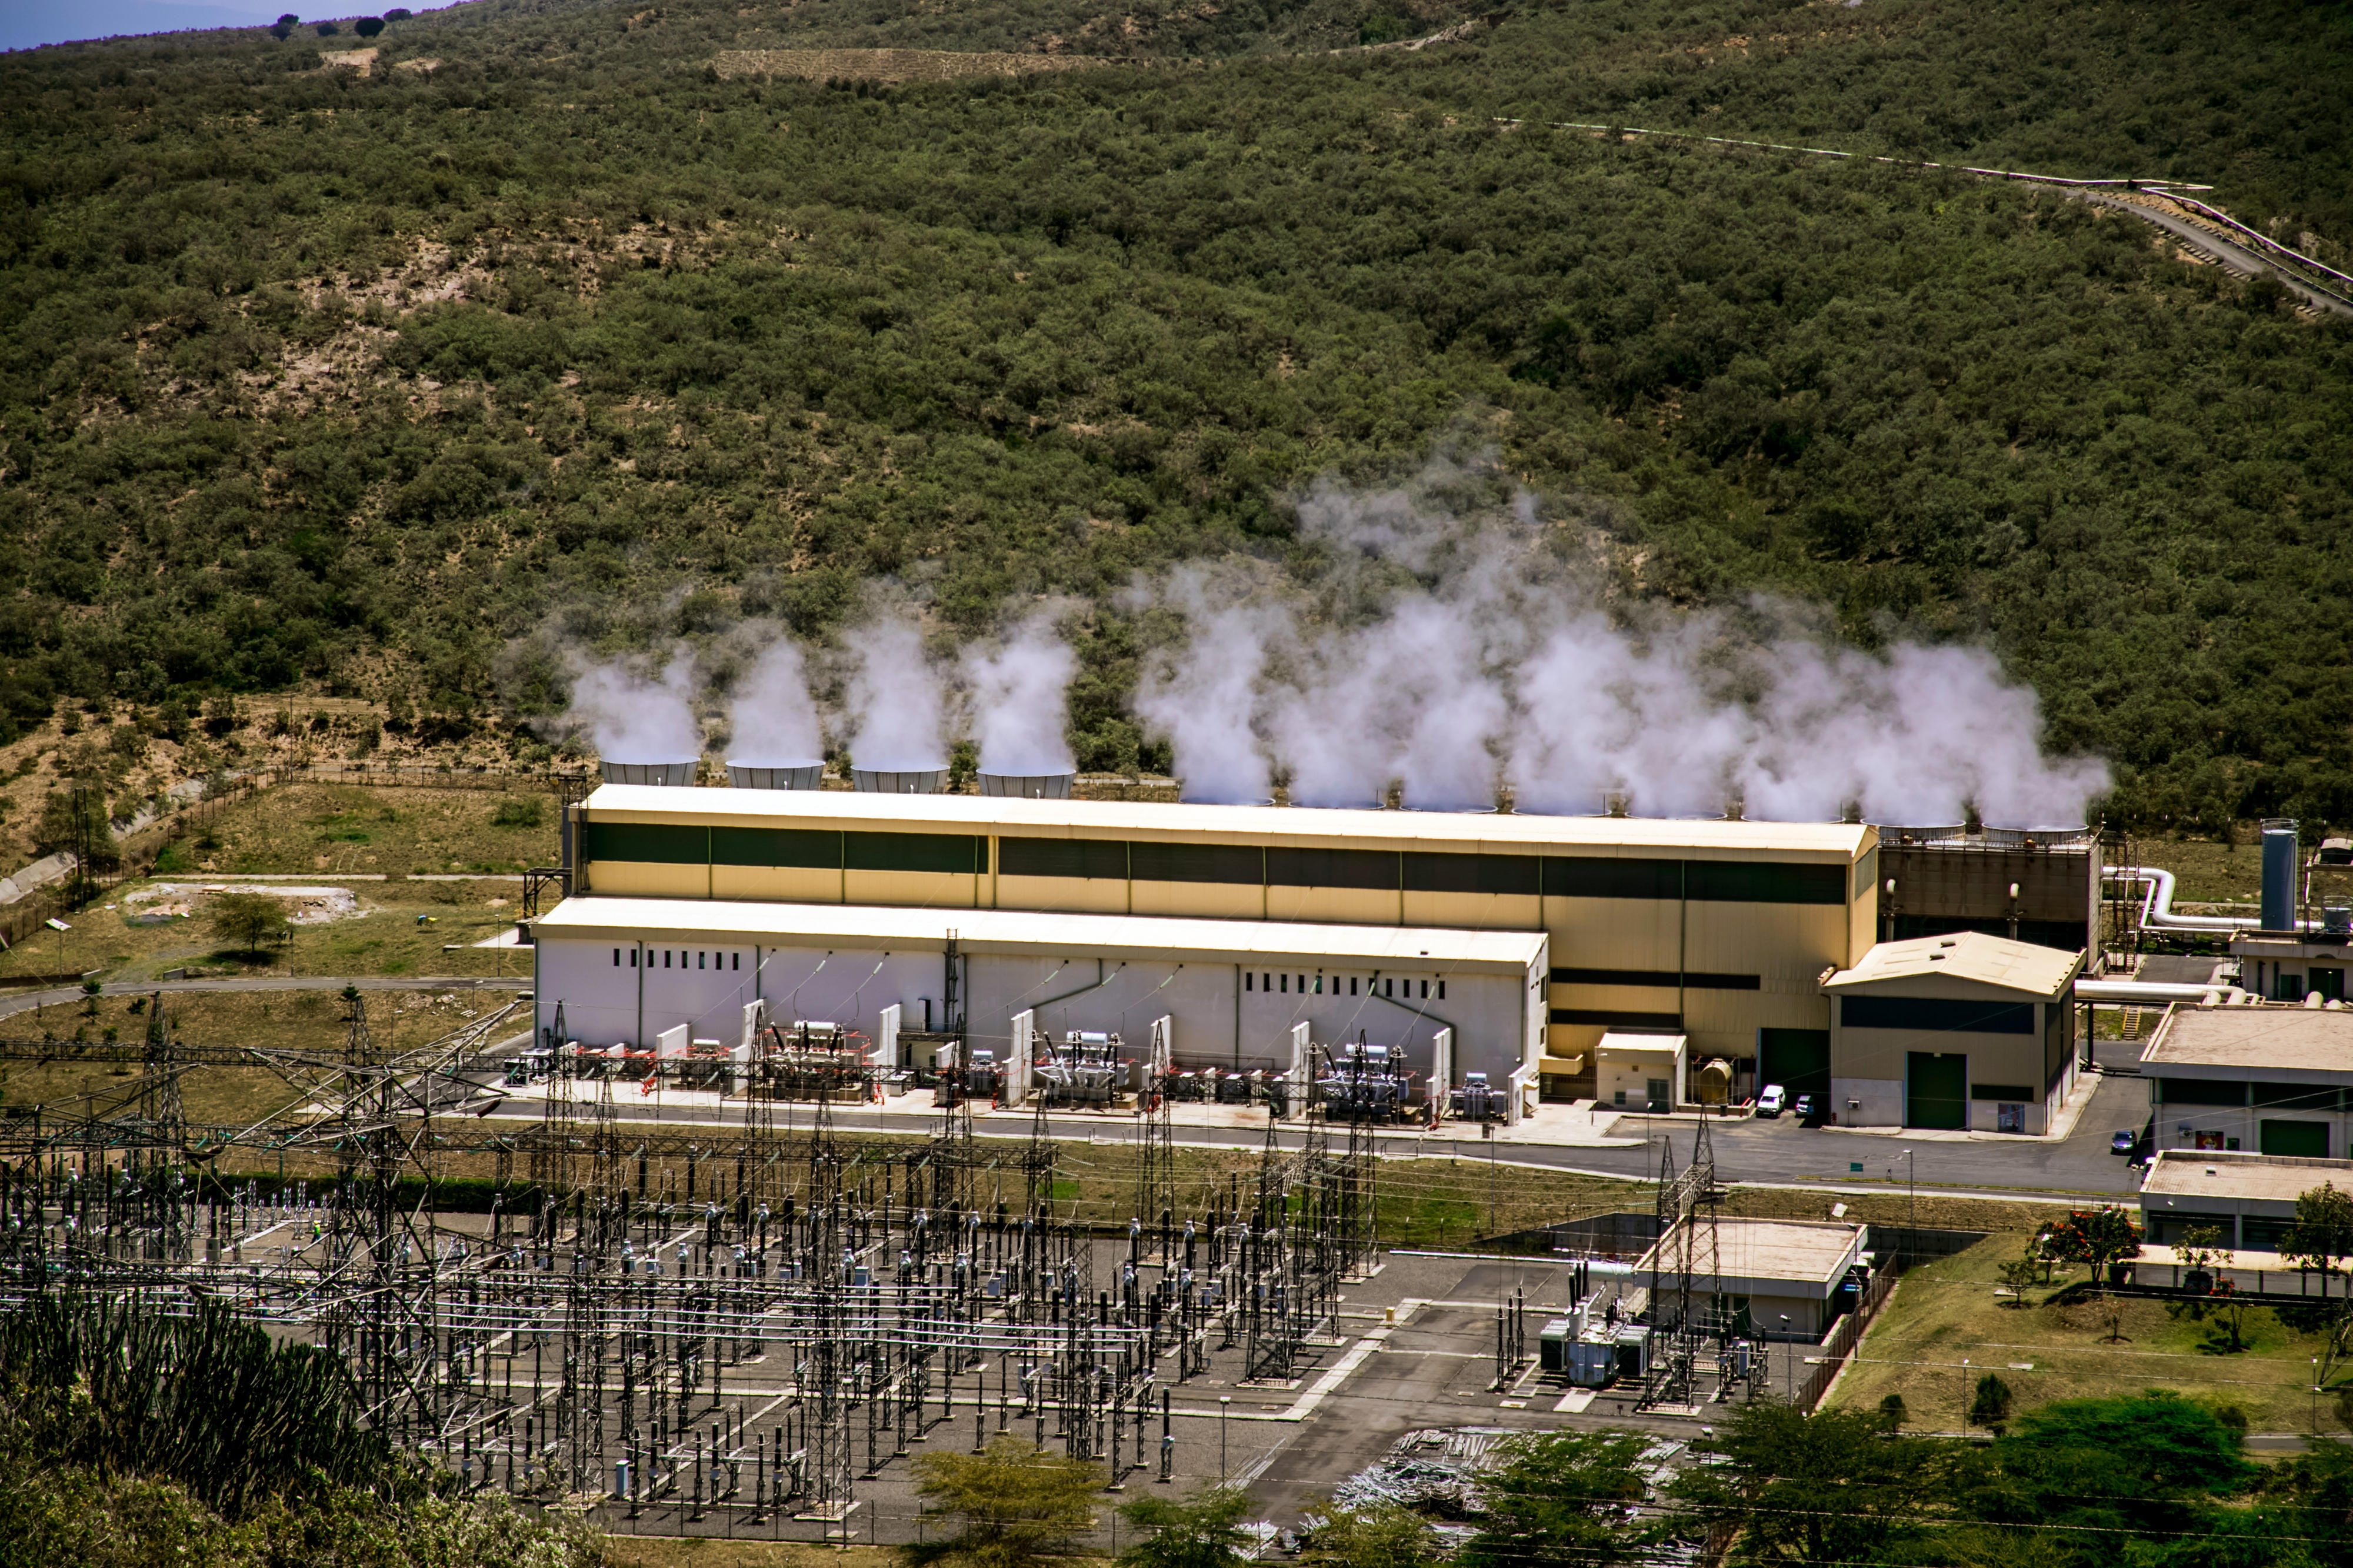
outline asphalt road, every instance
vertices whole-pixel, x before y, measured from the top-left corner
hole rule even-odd
[[[1909,1176],[1918,1191],[2058,1198],[2132,1194],[2138,1187],[2126,1161],[2109,1152],[2109,1135],[2118,1128],[2140,1128],[2147,1115],[2145,1082],[2136,1077],[2103,1077],[2072,1136],[2058,1143],[1985,1135],[1972,1139],[1905,1137],[1892,1130],[1809,1129],[1788,1118],[1711,1120],[1708,1129],[1719,1173],[1729,1182],[1863,1191],[1905,1188],[1907,1173],[1903,1150],[1912,1150]],[[1623,1148],[1469,1142],[1426,1142],[1402,1131],[1378,1137],[1381,1152],[1400,1156],[1420,1152],[1637,1179],[1656,1177],[1661,1161],[1657,1142]],[[685,1126],[740,1123],[741,1109],[659,1104],[617,1096],[626,1121]],[[1051,1137],[1125,1142],[1134,1135],[1132,1116],[1073,1114],[1049,1117]],[[837,1108],[831,1116],[836,1131],[907,1134],[938,1125],[938,1118]],[[1672,1138],[1678,1165],[1688,1161],[1697,1128],[1694,1119],[1621,1119],[1620,1134]],[[1175,1139],[1183,1146],[1260,1148],[1264,1128],[1178,1128]],[[979,1137],[1025,1141],[1030,1133],[1026,1119],[1001,1118],[980,1121],[975,1131]],[[517,1100],[512,1114],[537,1121],[539,1101]],[[1298,1147],[1304,1132],[1285,1127],[1278,1135],[1285,1147]],[[793,1107],[795,1124],[806,1125],[808,1107]]]
[[[2230,269],[2248,278],[2266,274],[2278,279],[2296,298],[2316,309],[2340,316],[2353,315],[2353,307],[2333,294],[2314,286],[2284,267],[2276,265],[2252,246],[2236,243],[2201,226],[2139,204],[2094,192],[2084,192],[2087,199],[2123,212],[2175,235],[2193,247],[2214,257]]]

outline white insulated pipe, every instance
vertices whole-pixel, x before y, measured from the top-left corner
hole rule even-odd
[[[2242,993],[2239,987],[2216,984],[2182,984],[2085,979],[2075,981],[2073,994],[2079,1002],[2129,1004],[2184,1002],[2202,1003],[2211,1005],[2236,1000]]]
[[[2141,912],[2141,924],[2147,928],[2223,931],[2234,931],[2261,929],[2260,918],[2177,915],[2169,908],[2177,881],[2172,872],[2156,867],[2114,867],[2104,871],[2104,879],[2146,883]],[[2295,922],[2299,931],[2323,930],[2322,921],[2306,920]]]

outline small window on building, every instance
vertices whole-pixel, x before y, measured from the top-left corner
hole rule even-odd
[[[1420,982],[1419,990],[1421,999],[1428,999],[1430,993],[1430,983],[1425,979]]]
[[[730,970],[735,972],[740,972],[740,963],[741,955],[739,952],[731,954]]]
[[[1255,984],[1256,976],[1249,972],[1245,972],[1245,992],[1251,992],[1255,990]]]
[[[616,948],[613,952],[613,965],[618,968],[621,964],[621,950]]]
[[[1298,982],[1298,989],[1301,994],[1307,994],[1307,977],[1303,974],[1297,976]]]
[[[1445,983],[1442,979],[1438,982],[1437,992],[1438,999],[1444,1001],[1446,994]]]
[[[663,967],[668,968],[672,967],[672,950],[663,950]]]
[[[638,967],[638,952],[633,948],[629,951],[628,960],[629,967]]]
[[[1280,989],[1284,994],[1288,994],[1289,986],[1289,976],[1286,974],[1280,977]]]
[[[1349,994],[1356,996],[1358,993],[1358,977],[1351,976],[1349,980]]]
[[[707,968],[707,953],[698,951],[696,954],[698,961],[697,966],[699,970]]]

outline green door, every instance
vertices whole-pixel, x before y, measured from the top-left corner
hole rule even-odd
[[[1967,1126],[1967,1056],[1963,1054],[1940,1054],[1907,1052],[1907,1094],[1905,1125],[1927,1129],[1961,1130]]]
[[[2264,1155],[2326,1159],[2329,1156],[2327,1122],[2282,1120],[2262,1120],[2259,1124],[2260,1152]]]
[[[1827,1105],[1831,1090],[1829,1031],[1790,1028],[1761,1028],[1758,1032],[1758,1089],[1776,1084],[1785,1087],[1790,1099],[1802,1092],[1816,1095],[1818,1104]]]

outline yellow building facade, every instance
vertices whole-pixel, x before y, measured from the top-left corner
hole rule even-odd
[[[1876,830],[1868,826],[1262,807],[607,785],[575,809],[567,826],[574,895],[1041,911],[1546,932],[1550,939],[1546,1071],[1567,1071],[1611,1027],[1688,1034],[1693,1058],[1769,1055],[1777,1030],[1826,1046],[1830,1009],[1819,984],[1825,970],[1852,968],[1873,945],[1877,929]]]

